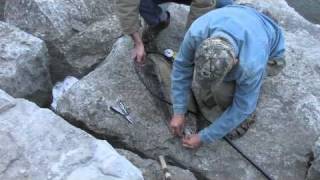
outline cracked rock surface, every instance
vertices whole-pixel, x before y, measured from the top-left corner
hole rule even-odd
[[[122,156],[118,154],[112,146],[105,141],[96,139],[79,129],[74,127],[48,109],[42,109],[33,103],[23,99],[15,99],[0,89],[0,140],[1,144],[0,149],[0,179],[7,180],[68,180],[95,180],[99,179],[116,180],[143,180],[141,171],[138,169]]]
[[[25,32],[24,32],[17,28],[6,23],[0,21],[0,88],[4,90],[14,97],[25,98],[35,102],[40,105],[44,105],[47,104],[50,98],[52,86],[49,71],[49,60],[48,51],[44,41]]]

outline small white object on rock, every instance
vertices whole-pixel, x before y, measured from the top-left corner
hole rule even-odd
[[[58,101],[64,93],[65,94],[76,82],[80,81],[76,78],[71,76],[67,76],[62,82],[57,82],[54,86],[52,91],[52,95],[53,99],[52,98],[51,108],[54,110],[56,110]]]

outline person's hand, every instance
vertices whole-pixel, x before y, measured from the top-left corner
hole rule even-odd
[[[191,134],[193,135],[188,135],[183,138],[182,141],[182,145],[187,148],[194,149],[196,149],[200,147],[201,146],[201,142],[200,137],[198,134]]]
[[[140,64],[144,64],[145,57],[146,55],[143,43],[139,43],[135,44],[135,45],[132,51],[132,57],[136,62]]]
[[[132,51],[132,58],[139,64],[144,64],[145,57],[146,55],[144,45],[141,37],[140,36],[139,32],[135,32],[131,34],[131,36],[134,42],[134,47]]]
[[[174,135],[182,137],[183,134],[182,134],[184,127],[185,122],[185,118],[184,115],[174,115],[171,120],[170,123],[170,127],[171,131]]]

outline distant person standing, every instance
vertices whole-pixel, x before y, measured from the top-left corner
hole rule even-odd
[[[145,53],[144,45],[141,37],[138,32],[139,26],[139,12],[146,22],[155,32],[159,32],[168,26],[170,22],[170,13],[167,11],[163,11],[158,5],[162,3],[173,2],[181,4],[191,5],[190,12],[188,18],[187,27],[197,18],[202,15],[215,8],[219,8],[231,4],[233,4],[233,0],[117,0],[117,9],[118,15],[123,32],[127,35],[131,36],[134,42],[133,57],[138,63],[142,63],[144,61]]]

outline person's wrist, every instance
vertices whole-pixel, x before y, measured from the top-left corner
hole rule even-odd
[[[143,42],[140,36],[139,32],[135,32],[131,34],[132,39],[133,39],[135,47],[136,46],[143,46]]]
[[[176,115],[185,115],[186,113],[186,107],[182,106],[179,106],[173,105],[173,114]]]
[[[200,140],[202,144],[207,144],[213,142],[212,140],[208,135],[206,131],[206,129],[201,130],[198,134],[200,139]]]
[[[183,114],[175,114],[174,113],[173,118],[179,118],[184,119],[185,117],[185,115]]]
[[[135,40],[134,45],[139,47],[143,47],[144,45],[142,41],[136,41]]]

